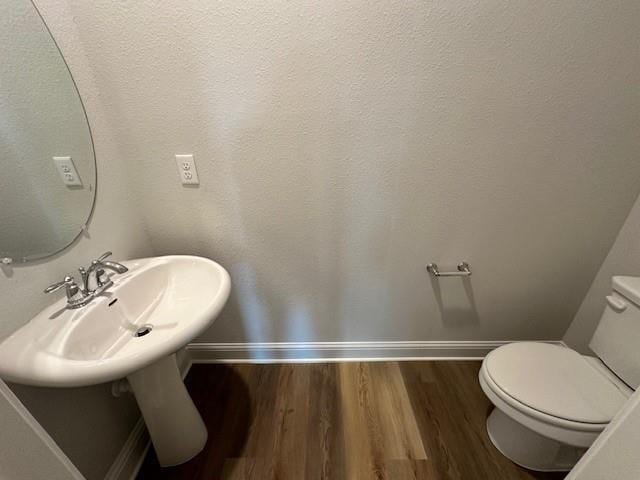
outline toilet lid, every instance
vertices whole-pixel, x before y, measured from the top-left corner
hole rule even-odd
[[[627,396],[577,352],[571,349],[555,345],[538,342],[518,342],[503,346],[491,352],[485,359],[486,371],[497,386],[508,395],[518,401],[538,411],[560,418],[577,422],[603,424],[608,423],[626,400]]]

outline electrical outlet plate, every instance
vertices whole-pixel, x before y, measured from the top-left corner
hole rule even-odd
[[[82,182],[79,176],[71,157],[68,156],[64,157],[53,157],[53,160],[62,180],[65,185],[70,186],[82,186]]]
[[[180,155],[176,154],[175,157],[178,168],[181,181],[183,185],[199,185],[199,180],[195,163],[194,159],[192,154],[184,155]]]

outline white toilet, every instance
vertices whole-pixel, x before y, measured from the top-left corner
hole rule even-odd
[[[484,360],[479,375],[481,387],[495,406],[487,421],[487,429],[491,441],[506,457],[526,468],[542,471],[569,471],[640,383],[640,277],[615,276],[613,280],[613,293],[608,296],[604,313],[589,345],[598,357],[584,356],[569,348],[540,342],[521,342],[505,345],[491,352]]]

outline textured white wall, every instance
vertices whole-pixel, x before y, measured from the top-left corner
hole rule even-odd
[[[604,310],[605,304],[605,296],[611,292],[611,283],[613,275],[621,275],[640,276],[640,197],[639,197],[619,233],[615,242],[601,266],[590,287],[564,337],[566,343],[584,353],[593,354],[588,347],[589,343]]]
[[[94,82],[94,76],[75,31],[72,15],[59,0],[42,0],[37,3],[69,63],[86,105],[94,136],[98,168],[99,183],[94,215],[89,225],[89,237],[83,237],[66,251],[52,259],[16,266],[12,270],[0,271],[0,338],[14,331],[55,298],[42,293],[43,288],[107,250],[114,250],[114,258],[133,258],[152,254],[147,234],[143,227],[126,173],[127,161],[126,152],[120,149],[116,134],[104,114],[106,98],[102,97]],[[51,389],[10,386],[42,425],[89,480],[101,480],[140,416],[134,399],[128,396],[116,399],[111,396],[109,384],[80,389]],[[2,435],[10,435],[12,430],[3,430]]]
[[[215,258],[231,271],[234,288],[229,307],[201,341],[522,339],[560,339],[640,189],[640,115],[638,43],[630,40],[640,17],[640,3],[630,0],[607,2],[376,2],[244,2],[189,0],[180,2],[69,0],[84,49],[91,60],[109,120],[137,178],[135,187],[157,253],[194,253]],[[475,275],[466,287],[458,280],[443,280],[438,290],[423,269],[428,260],[449,268],[461,260],[470,261]],[[174,153],[195,153],[202,184],[199,189],[180,187],[173,157]]]

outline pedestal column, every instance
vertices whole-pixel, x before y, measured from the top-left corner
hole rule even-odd
[[[203,449],[207,439],[207,429],[185,386],[176,363],[175,353],[162,359],[128,376],[128,380],[134,393],[143,416],[159,461],[162,467],[181,464],[191,459]]]

